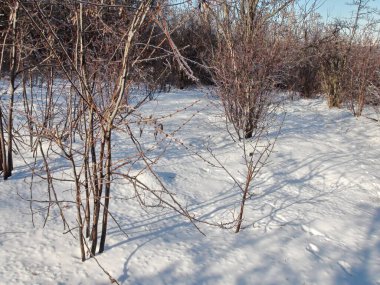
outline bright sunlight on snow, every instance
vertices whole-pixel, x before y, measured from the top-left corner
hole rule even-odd
[[[344,109],[329,109],[324,99],[287,99],[277,112],[279,116],[286,115],[271,156],[254,181],[253,188],[254,195],[247,201],[243,230],[236,235],[232,230],[195,222],[204,235],[187,219],[165,207],[142,208],[133,195],[130,184],[115,179],[111,199],[110,211],[113,217],[109,222],[107,243],[104,253],[95,257],[100,265],[121,284],[257,284],[265,285],[280,284],[331,284],[371,285],[380,283],[380,124],[364,117],[356,118]],[[241,150],[225,130],[225,120],[218,100],[209,95],[209,90],[192,89],[161,94],[143,107],[144,112],[163,118],[161,122],[165,133],[175,132],[175,141],[159,132],[154,139],[153,130],[145,129],[141,135],[143,148],[162,156],[154,169],[167,188],[176,194],[188,211],[203,220],[215,224],[222,223],[235,216],[241,194],[226,171],[207,162],[214,155],[241,180]],[[76,233],[64,229],[58,212],[53,210],[43,228],[46,203],[38,203],[47,187],[43,180],[36,175],[32,193],[30,189],[30,168],[24,163],[32,161],[32,154],[20,148],[23,158],[15,154],[15,168],[11,179],[0,182],[0,284],[109,284],[110,280],[98,266],[93,258],[81,263]],[[55,186],[57,192],[68,200],[75,200],[74,190],[69,182],[59,181]],[[128,145],[123,137],[115,137],[114,160],[121,159],[128,153]],[[68,170],[66,161],[58,159],[52,169],[54,175],[63,177]],[[155,181],[149,174],[143,174],[144,183],[155,188]],[[69,202],[63,204],[63,210],[69,212],[75,206]],[[182,108],[184,111],[175,116],[163,116]],[[141,166],[132,165],[133,171],[138,171]],[[66,217],[75,223],[75,215]],[[30,204],[31,192],[36,201]],[[42,161],[37,161],[37,165],[42,168]],[[175,131],[183,123],[183,127]]]

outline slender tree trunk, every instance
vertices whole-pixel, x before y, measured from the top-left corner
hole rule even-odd
[[[91,248],[91,252],[95,255],[96,251],[98,234],[98,226],[100,214],[101,202],[101,198],[103,186],[103,161],[104,143],[105,143],[103,139],[100,146],[100,154],[98,166],[97,167],[96,158],[95,145],[91,144],[92,169],[92,175],[91,179],[93,180],[94,186],[94,200],[93,221],[93,225],[91,235],[92,244]],[[93,140],[93,131],[90,131],[91,137]],[[91,119],[90,122],[94,122]],[[90,127],[90,129],[94,129]]]
[[[14,107],[15,87],[15,77],[11,75],[11,86],[9,103],[8,116],[7,135],[8,133],[7,142],[7,161],[6,159],[7,167],[5,172],[4,170],[4,178],[5,180],[9,178],[12,174],[13,166],[13,151],[12,153],[13,147],[13,111]]]
[[[8,121],[7,130],[8,134],[7,141],[7,161],[6,159],[7,166],[4,172],[4,178],[5,180],[12,175],[13,165],[13,114],[15,94],[16,83],[18,54],[17,53],[18,48],[17,47],[17,18],[18,10],[19,6],[16,0],[14,9],[12,13],[12,29],[13,35],[11,53],[11,58],[10,81],[10,87],[8,117]]]
[[[3,171],[3,173],[7,173],[7,164],[5,140],[3,122],[3,114],[2,109],[0,103],[0,171]],[[1,38],[3,39],[1,44],[0,63],[0,76],[1,78],[4,60],[4,56],[6,49],[6,44],[8,36],[10,31],[10,26],[8,29],[1,34]]]
[[[45,108],[44,127],[49,128],[50,128],[52,123],[53,123],[51,119],[52,119],[53,101],[53,96],[54,76],[54,72],[53,67],[52,65],[49,69],[49,74],[47,84],[47,91],[45,99]]]
[[[245,207],[245,203],[248,197],[250,185],[253,177],[253,171],[254,171],[251,163],[249,163],[248,167],[248,171],[245,185],[241,202],[240,207],[235,233],[237,233],[240,231],[243,220],[244,211]]]
[[[82,214],[81,209],[82,211],[82,205],[81,190],[79,178],[77,173],[75,164],[74,160],[72,156],[70,156],[70,158],[72,165],[73,170],[75,179],[76,191],[76,201],[77,217],[77,221],[79,225],[78,230],[79,239],[81,255],[81,260],[85,262],[85,251],[84,244],[83,227],[83,223]]]
[[[32,117],[32,100],[29,104],[29,99],[27,93],[27,79],[26,72],[22,72],[22,87],[23,101],[24,111],[26,115],[27,119],[28,128],[29,136],[29,146],[32,152],[33,144],[33,127],[31,119]],[[31,90],[30,94],[33,94]],[[32,89],[32,86],[29,88]]]
[[[90,228],[91,218],[90,201],[90,197],[91,193],[90,188],[90,184],[89,180],[91,176],[90,170],[89,157],[90,153],[89,152],[89,145],[86,140],[85,146],[84,161],[84,172],[85,178],[84,185],[86,197],[85,218],[86,223],[86,227],[85,234],[86,238],[90,238]],[[87,120],[85,112],[83,112],[83,120],[84,130],[86,134],[90,131],[89,130],[87,126]],[[84,105],[82,108],[83,108],[84,111]]]
[[[105,188],[105,193],[103,211],[102,230],[99,249],[99,253],[102,253],[104,251],[107,229],[108,218],[109,206],[110,193],[111,185],[111,165],[112,161],[111,148],[111,130],[107,130],[106,135],[106,140],[107,152],[106,161]]]
[[[4,171],[3,172],[3,173],[7,173],[7,161],[6,154],[5,141],[3,124],[3,120],[2,109],[0,105],[0,156],[0,163],[1,161],[0,170]]]

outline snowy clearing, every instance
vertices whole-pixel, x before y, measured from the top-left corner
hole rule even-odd
[[[353,284],[369,285],[380,283],[380,125],[366,118],[355,118],[346,110],[329,110],[323,99],[304,100],[286,101],[284,107],[287,115],[268,165],[262,170],[254,184],[256,194],[247,205],[246,221],[248,226],[238,234],[202,224],[197,224],[207,236],[200,234],[189,221],[170,210],[155,208],[144,211],[135,200],[123,200],[128,185],[116,181],[112,194],[111,212],[128,236],[124,235],[113,221],[109,221],[106,251],[97,257],[101,265],[122,284]],[[0,284],[110,284],[109,279],[99,268],[93,259],[81,263],[76,240],[68,233],[64,235],[59,216],[51,216],[44,229],[42,215],[34,214],[36,227],[32,226],[30,204],[26,200],[30,195],[28,179],[29,170],[17,155],[14,174],[9,181],[0,181]],[[146,148],[152,147],[156,153],[166,149],[155,170],[170,190],[178,193],[190,212],[210,221],[221,222],[231,216],[238,205],[240,196],[231,180],[221,169],[213,168],[176,142],[157,146],[146,144]],[[194,152],[207,156],[206,147],[210,147],[227,166],[238,173],[241,154],[224,129],[224,119],[215,99],[208,99],[204,90],[175,91],[161,95],[143,108],[148,113],[160,114],[188,106],[197,99],[201,101],[177,115],[163,120],[165,131],[173,130],[197,113],[175,136]],[[114,156],[121,157],[129,150],[122,144],[123,138],[119,138],[120,146]],[[57,191],[71,193],[72,189],[63,183]],[[36,192],[45,192],[44,184],[40,183]],[[153,134],[145,130],[143,135],[153,138]],[[157,140],[167,140],[159,134]],[[63,171],[58,165],[54,172]]]

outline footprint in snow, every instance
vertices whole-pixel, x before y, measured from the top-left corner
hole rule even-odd
[[[348,274],[348,275],[352,276],[352,269],[351,265],[348,262],[341,260],[337,262],[339,263],[338,264],[342,269],[342,270]]]
[[[276,217],[280,222],[285,222],[283,223],[287,222],[287,219],[281,215],[279,214],[277,214]]]
[[[301,227],[303,231],[313,236],[319,236],[326,237],[325,234],[322,233],[317,230],[304,225],[301,226]]]
[[[318,246],[314,245],[316,244],[309,243],[307,247],[306,246],[306,250],[307,250],[313,254],[316,255],[318,254],[320,250],[319,250]]]

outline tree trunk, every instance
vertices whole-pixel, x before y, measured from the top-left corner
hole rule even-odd
[[[13,116],[14,102],[17,70],[17,15],[19,6],[17,0],[13,9],[12,16],[12,27],[13,35],[12,39],[11,58],[10,81],[9,107],[8,112],[8,121],[7,130],[8,134],[7,143],[7,157],[6,162],[7,166],[4,170],[4,178],[5,180],[12,175],[13,165]]]
[[[104,251],[107,229],[108,217],[109,201],[110,197],[111,179],[111,165],[112,161],[111,150],[111,130],[107,130],[106,137],[107,152],[106,163],[105,187],[105,195],[103,209],[102,231],[101,236],[99,249],[99,253],[102,253]]]

